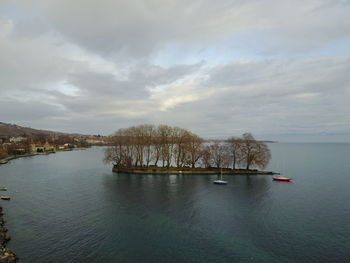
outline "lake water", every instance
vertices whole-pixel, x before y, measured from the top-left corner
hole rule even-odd
[[[293,183],[273,182],[271,176],[227,176],[228,186],[212,185],[215,176],[185,175],[129,175],[111,173],[111,166],[102,163],[103,149],[99,148],[18,159],[0,167],[0,186],[6,186],[12,198],[11,202],[1,201],[12,240],[8,245],[21,258],[20,262],[257,262],[350,262],[350,144],[310,144],[279,144],[270,144],[273,157],[269,169],[282,171],[284,176],[293,177]]]

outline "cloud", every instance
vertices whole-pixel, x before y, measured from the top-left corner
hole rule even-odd
[[[32,2],[14,1],[17,8],[37,15],[34,23],[26,23],[25,32],[37,31],[37,28],[51,28],[68,40],[95,53],[106,56],[127,54],[136,57],[148,56],[171,43],[179,45],[206,48],[221,41],[230,40],[234,42],[238,35],[249,32],[255,36],[259,33],[258,43],[263,42],[266,46],[261,48],[265,52],[273,53],[280,52],[302,52],[322,46],[335,40],[348,36],[350,28],[350,22],[347,18],[350,8],[349,1],[333,0],[311,0],[307,2],[290,0],[245,1],[235,0],[226,0],[215,2],[208,0],[181,1],[165,0],[151,0],[141,3],[135,0],[127,1],[104,0],[97,2],[80,0],[70,1],[55,0],[53,1],[37,0]],[[19,22],[17,27],[21,30],[23,23]]]
[[[312,0],[307,2],[286,0],[249,1],[227,0],[216,2],[205,0],[184,1],[152,0],[146,2],[102,0],[98,2],[78,0],[74,1],[15,1],[4,0],[0,9],[0,111],[1,120],[35,127],[79,132],[108,134],[123,126],[147,123],[166,124],[186,127],[206,137],[222,137],[241,134],[246,131],[259,135],[280,136],[284,134],[341,133],[350,133],[349,84],[350,58],[348,54],[350,43],[349,1]]]

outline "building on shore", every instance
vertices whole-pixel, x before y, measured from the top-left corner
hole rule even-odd
[[[56,150],[55,147],[51,145],[47,142],[46,141],[43,145],[35,144],[31,144],[31,152],[36,153],[53,152],[57,151]]]

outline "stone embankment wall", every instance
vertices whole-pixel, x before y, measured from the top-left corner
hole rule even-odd
[[[204,175],[219,174],[221,173],[221,169],[215,168],[191,168],[159,167],[123,167],[113,166],[113,172],[125,173],[142,174],[200,174]],[[258,174],[276,174],[276,172],[268,171],[249,170],[239,169],[232,169],[226,168],[222,170],[222,174],[236,175],[241,174],[249,175],[249,174],[253,175]]]

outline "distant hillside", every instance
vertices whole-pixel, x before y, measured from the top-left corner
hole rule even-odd
[[[26,136],[43,135],[62,134],[64,133],[45,130],[31,129],[33,128],[24,127],[12,124],[8,124],[6,123],[0,122],[0,136]]]

